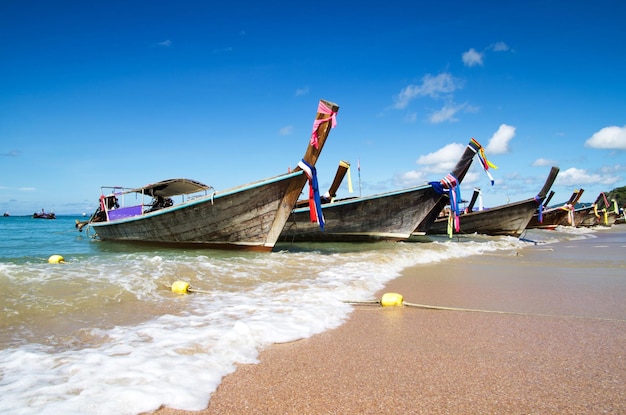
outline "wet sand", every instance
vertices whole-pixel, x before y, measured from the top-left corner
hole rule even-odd
[[[357,305],[349,320],[341,327],[301,341],[274,345],[262,352],[257,365],[241,365],[235,373],[226,377],[211,398],[207,409],[199,412],[176,411],[166,408],[156,411],[160,415],[183,414],[567,414],[626,414],[626,227],[619,225],[608,231],[597,232],[597,238],[546,245],[537,245],[518,251],[504,251],[407,269],[401,277],[391,282],[377,296],[393,291],[404,295],[405,307]],[[422,308],[419,304],[484,311],[447,310]]]

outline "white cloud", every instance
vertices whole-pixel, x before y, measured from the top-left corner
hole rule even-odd
[[[447,95],[453,93],[456,89],[460,89],[462,86],[460,82],[454,78],[448,73],[441,73],[435,76],[428,74],[423,77],[420,85],[411,84],[404,88],[399,94],[394,97],[394,108],[399,109],[403,109],[407,107],[411,100],[418,97],[428,96],[434,99],[439,99],[442,95]]]
[[[301,96],[306,94],[309,92],[309,88],[307,85],[306,87],[300,88],[297,89],[295,93],[296,96]]]
[[[484,64],[485,51],[496,52],[506,52],[512,49],[504,42],[500,41],[492,44],[485,48],[484,51],[480,52],[473,48],[471,48],[467,51],[462,54],[462,60],[465,66],[471,67],[476,66],[483,66]]]
[[[477,52],[474,48],[470,48],[470,49],[462,54],[462,61],[466,66],[471,67],[478,65],[483,65],[483,57],[484,53],[480,52]]]
[[[158,46],[165,47],[171,47],[172,45],[172,41],[168,39],[169,40],[167,40],[157,43]]]
[[[491,138],[486,148],[487,154],[499,154],[508,153],[509,150],[508,145],[510,141],[515,135],[515,127],[504,124],[502,124],[497,131]]]
[[[493,44],[488,48],[495,52],[505,52],[511,49],[510,48],[505,42],[497,42]]]
[[[398,186],[403,187],[415,186],[421,184],[427,183],[429,180],[424,171],[411,170],[413,171],[406,172],[396,176],[393,180],[394,184]]]
[[[438,180],[437,175],[443,176],[452,170],[465,150],[466,145],[455,143],[451,143],[434,152],[421,156],[415,162],[423,167],[419,169],[406,172],[395,176],[393,180],[395,185],[403,187],[414,186],[424,184],[430,181]]]
[[[626,127],[610,126],[611,127],[606,127],[595,133],[585,142],[585,146],[602,149],[609,149],[626,150]]]
[[[449,173],[456,165],[465,150],[467,146],[457,143],[451,143],[431,153],[421,156],[416,160],[416,164],[420,165],[419,169],[413,170],[395,175],[393,179],[393,185],[403,187],[414,186],[424,184],[430,181],[437,180]],[[482,175],[469,171],[466,175],[463,182],[465,184],[471,184],[477,182]]]
[[[439,110],[433,113],[429,116],[429,121],[434,124],[440,123],[446,121],[455,122],[459,120],[453,116],[456,114],[466,106],[466,104],[455,105],[453,104],[447,104]]]
[[[572,186],[581,184],[596,183],[600,181],[601,179],[600,175],[593,175],[589,174],[586,170],[582,169],[574,168],[570,168],[566,170],[559,173],[558,180],[560,185]]]
[[[596,184],[600,183],[609,186],[617,182],[622,179],[614,174],[608,174],[604,175],[598,174],[589,174],[585,169],[571,168],[560,172],[557,180],[559,185],[568,186],[578,186],[588,184]]]
[[[550,166],[556,165],[557,163],[556,161],[548,159],[540,158],[536,160],[530,165],[537,167]]]
[[[284,127],[279,130],[279,134],[282,136],[290,135],[291,134],[293,130],[293,126],[289,125]]]
[[[464,151],[466,146],[458,143],[451,143],[432,153],[419,157],[416,162],[417,164],[429,166],[429,170],[442,171],[450,171],[457,163]]]
[[[610,165],[604,166],[600,169],[603,174],[617,174],[626,171],[626,165],[615,164],[614,165]]]
[[[480,173],[482,173],[482,169],[481,168],[481,172],[472,171],[472,170],[468,171],[463,179],[462,186],[465,187],[471,187],[468,190],[471,191],[471,188],[477,184],[484,183],[483,179],[484,175]]]

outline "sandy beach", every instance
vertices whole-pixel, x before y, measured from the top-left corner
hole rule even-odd
[[[197,413],[161,408],[158,415],[183,414],[552,414],[626,414],[626,228],[622,225],[598,233],[596,238],[545,245],[535,245],[519,251],[504,251],[410,268],[380,291],[376,299],[389,292],[402,293],[406,306],[357,305],[349,320],[339,328],[297,342],[273,345],[260,353],[258,364],[239,366],[236,372],[226,377],[211,398],[207,409]],[[429,305],[456,308],[461,310],[429,309],[417,305]]]

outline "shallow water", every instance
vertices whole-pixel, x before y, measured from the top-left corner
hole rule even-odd
[[[3,317],[0,323],[0,395],[13,397],[0,401],[0,413],[23,414],[137,414],[163,406],[196,411],[204,408],[223,376],[235,370],[236,363],[255,363],[259,350],[274,343],[294,341],[341,325],[354,308],[344,301],[368,300],[406,267],[503,250],[509,250],[570,239],[593,238],[594,230],[560,229],[555,232],[532,231],[521,239],[498,237],[435,238],[423,243],[327,244],[281,244],[271,253],[248,253],[206,250],[157,249],[96,241],[73,227],[77,217],[61,216],[54,220],[38,220],[27,217],[0,217],[0,285],[4,294],[0,299]],[[187,281],[196,292],[185,295],[173,293],[169,287],[176,280]],[[55,253],[64,256],[65,264],[49,264],[46,260]]]

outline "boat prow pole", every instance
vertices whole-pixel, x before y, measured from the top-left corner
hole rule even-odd
[[[570,204],[571,204],[573,208],[578,202],[582,196],[584,192],[584,189],[580,188],[576,193],[576,197],[574,197]]]
[[[322,99],[319,101],[317,114],[315,119],[314,126],[307,148],[302,160],[312,167],[314,167],[317,161],[335,121],[335,117],[340,107],[336,104]],[[290,215],[308,179],[305,174],[302,174],[292,181],[281,202],[266,241],[265,245],[273,247]],[[296,167],[293,171],[300,171],[301,167]]]
[[[538,199],[542,202],[545,198],[557,177],[560,169],[558,167],[554,166],[553,166],[545,182],[543,187],[539,193],[538,192],[537,199]]]
[[[332,183],[328,191],[328,195],[332,198],[336,198],[336,193],[344,178],[351,164],[345,161],[340,161],[336,174]]]

